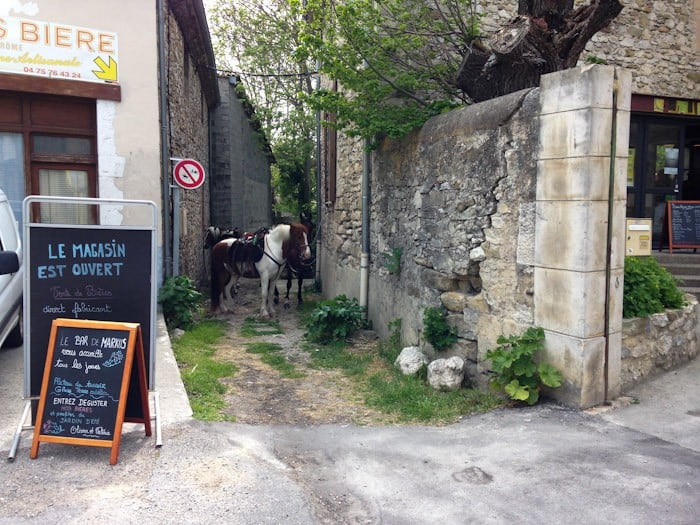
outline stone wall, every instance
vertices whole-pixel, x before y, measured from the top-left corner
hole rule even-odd
[[[693,295],[687,294],[688,305],[682,309],[666,311],[642,318],[623,319],[623,327],[621,373],[621,380],[623,392],[642,380],[671,369],[689,361],[698,355],[697,331],[698,327],[698,301]]]
[[[488,368],[485,353],[496,346],[498,337],[519,334],[535,324],[544,328],[547,335],[545,357],[564,373],[565,381],[557,396],[570,405],[591,406],[619,393],[625,180],[629,129],[629,74],[608,66],[589,66],[543,76],[543,87],[523,91],[437,116],[403,140],[385,140],[371,158],[370,252],[368,316],[381,336],[389,335],[391,322],[401,318],[403,344],[427,346],[422,336],[424,309],[442,305],[449,311],[448,321],[458,329],[459,341],[450,352],[466,359],[469,379],[478,384],[486,383]],[[339,141],[337,198],[323,218],[321,265],[324,296],[360,296],[361,206],[362,149],[357,141]],[[400,272],[390,272],[386,255],[401,252]],[[610,246],[606,246],[609,205],[614,223]],[[606,367],[611,377],[606,382],[603,375]],[[607,199],[611,182],[614,196]]]
[[[202,94],[202,88],[199,77],[196,72],[196,65],[188,53],[183,40],[183,35],[174,16],[169,13],[167,17],[166,36],[168,104],[168,111],[171,155],[176,158],[191,158],[201,162],[208,174],[209,142],[209,112]],[[181,229],[179,238],[172,242],[179,242],[180,257],[179,273],[187,275],[197,284],[203,286],[208,280],[206,269],[202,263],[202,240],[205,227],[209,225],[209,185],[206,183],[196,190],[179,190],[181,201],[179,216]]]
[[[261,227],[270,226],[272,218],[271,174],[270,170],[271,154],[269,147],[265,142],[262,132],[256,130],[251,123],[252,114],[247,110],[237,93],[236,86],[230,83],[228,77],[221,77],[218,84],[222,102],[213,115],[213,159],[211,189],[212,195],[212,224],[221,228],[230,228],[237,227],[243,231],[254,231]]]
[[[608,28],[596,34],[588,44],[581,56],[581,64],[590,55],[606,60],[608,64],[623,67],[633,73],[632,92],[637,94],[658,95],[686,98],[700,99],[700,47],[698,39],[700,28],[700,4],[695,0],[653,1],[646,0],[625,0],[623,10]],[[486,15],[482,22],[485,32],[489,33],[512,18],[517,11],[517,2],[506,0],[497,0],[490,2],[479,2],[479,7]],[[589,4],[589,0],[576,0],[575,5]]]
[[[401,318],[404,341],[412,345],[422,342],[422,317],[425,307],[445,305],[450,311],[449,322],[458,328],[460,339],[451,352],[467,359],[471,378],[478,381],[478,348],[484,349],[501,334],[522,332],[533,323],[533,286],[534,208],[537,140],[539,100],[539,90],[528,90],[432,118],[421,130],[400,141],[385,141],[373,156],[371,208],[371,259],[368,314],[378,332],[386,336],[390,321]],[[322,256],[324,296],[357,295],[361,224],[360,195],[361,163],[343,164],[362,155],[358,142],[348,141],[339,146],[339,169],[353,169],[353,175],[338,180],[336,205],[324,217],[323,248],[327,255]],[[401,250],[401,272],[397,275],[389,274],[385,254]]]

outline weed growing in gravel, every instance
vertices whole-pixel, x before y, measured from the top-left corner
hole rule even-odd
[[[292,363],[288,362],[284,356],[278,353],[283,349],[280,345],[273,343],[257,342],[255,343],[248,343],[245,350],[249,353],[260,354],[262,362],[267,364],[279,372],[284,378],[300,378],[306,375],[298,371]]]
[[[254,337],[262,335],[269,335],[282,334],[283,332],[278,320],[267,320],[260,318],[247,317],[239,330],[239,334],[243,337]]]
[[[212,421],[233,420],[221,412],[226,406],[223,398],[226,388],[218,378],[231,376],[238,371],[235,365],[214,360],[213,356],[216,350],[213,346],[224,334],[225,324],[220,321],[208,320],[199,323],[180,337],[172,341],[173,350],[180,369],[182,379],[188,394],[194,417],[201,420]]]

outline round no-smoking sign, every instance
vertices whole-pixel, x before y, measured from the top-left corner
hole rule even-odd
[[[204,167],[198,162],[192,159],[181,159],[175,165],[173,171],[173,176],[176,183],[181,187],[187,189],[197,189],[203,184],[205,177]]]

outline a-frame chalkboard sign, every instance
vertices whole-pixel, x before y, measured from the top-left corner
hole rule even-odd
[[[146,437],[152,435],[145,362],[141,329],[139,323],[129,323],[59,318],[52,322],[30,458],[37,458],[40,442],[48,442],[111,448],[110,464],[117,464],[122,425],[126,421],[144,424]],[[137,381],[143,417],[124,419],[130,381]]]

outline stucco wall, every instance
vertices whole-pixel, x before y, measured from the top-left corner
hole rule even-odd
[[[158,98],[158,64],[155,2],[145,3],[141,0],[127,0],[118,3],[108,0],[97,0],[89,2],[57,2],[53,0],[38,0],[33,2],[37,9],[31,19],[115,32],[118,38],[118,57],[119,79],[122,86],[122,98],[121,102],[97,101],[99,176],[98,196],[104,198],[151,200],[159,205],[162,200],[159,180],[160,166],[159,146],[160,140]],[[111,224],[143,224],[143,217],[123,216],[120,210],[108,219]]]
[[[700,41],[697,36],[700,29],[700,4],[695,0],[652,1],[646,0],[624,0],[622,11],[609,27],[594,36],[581,55],[581,63],[590,55],[606,60],[608,64],[623,67],[632,72],[632,93],[700,99]],[[489,33],[509,20],[517,11],[517,2],[506,0],[498,0],[491,2],[479,2],[479,7],[486,15],[482,22],[485,32]],[[591,3],[587,1],[576,0],[575,6]]]

